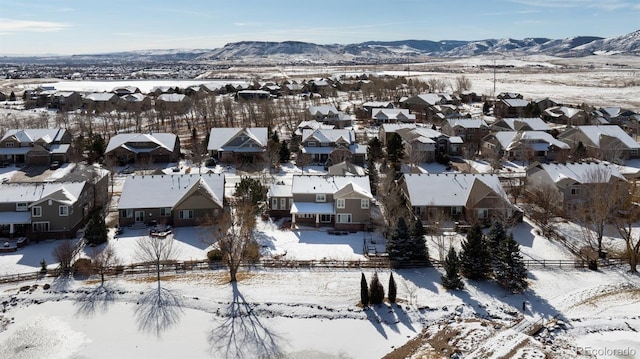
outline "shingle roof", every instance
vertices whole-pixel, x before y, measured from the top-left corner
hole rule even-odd
[[[438,207],[461,206],[465,206],[469,197],[470,192],[475,182],[480,181],[493,190],[507,201],[509,201],[501,185],[497,175],[478,174],[459,174],[404,174],[404,179],[408,194],[409,200],[412,206],[434,206]]]
[[[132,151],[136,151],[136,149],[127,145],[127,143],[139,142],[154,143],[159,147],[162,147],[172,152],[176,144],[177,136],[172,133],[129,133],[127,134],[119,134],[111,138],[105,151],[105,153],[111,152],[113,150],[120,147],[124,147]],[[145,151],[154,150],[152,149],[146,149]]]

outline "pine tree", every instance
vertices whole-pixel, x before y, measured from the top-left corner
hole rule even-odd
[[[465,286],[460,276],[460,262],[456,252],[454,248],[450,247],[447,257],[445,259],[444,266],[445,274],[441,276],[441,281],[444,288],[449,289],[456,290],[461,289]]]
[[[490,253],[492,261],[492,267],[495,267],[498,255],[498,250],[500,245],[506,238],[506,233],[503,226],[501,222],[495,220],[492,224],[486,236],[486,244]]]
[[[364,273],[362,273],[361,278],[361,302],[363,306],[363,307],[367,307],[369,304],[369,291],[367,281]]]
[[[472,225],[467,234],[466,239],[462,244],[462,250],[460,255],[461,269],[462,274],[469,279],[480,280],[488,278],[491,273],[491,256],[484,241],[480,225],[477,222]]]
[[[375,163],[370,157],[367,162],[367,169],[370,185],[372,195],[376,195],[377,193],[377,189],[379,182],[379,176],[378,171],[375,165]]]
[[[395,260],[404,260],[408,259],[409,251],[410,251],[409,244],[409,231],[406,222],[403,217],[399,217],[397,221],[396,225],[387,243],[387,250],[390,259]]]
[[[375,162],[382,158],[383,158],[383,153],[382,144],[380,140],[376,137],[375,137],[368,141],[367,145],[367,156],[370,160]]]
[[[409,229],[410,255],[409,259],[414,260],[429,260],[429,255],[428,250],[424,236],[425,233],[423,225],[420,219],[415,219],[412,223]]]
[[[396,301],[397,289],[395,281],[393,275],[393,273],[391,273],[389,278],[388,291],[388,299],[390,303],[395,303]]]
[[[387,159],[393,166],[397,171],[399,168],[399,164],[400,160],[404,157],[404,146],[402,142],[402,138],[396,133],[392,133],[389,138],[387,142]]]
[[[99,211],[95,211],[92,216],[88,223],[84,233],[84,237],[89,244],[98,245],[103,243],[107,241],[108,237],[108,230],[105,221],[103,217]]]
[[[371,284],[369,288],[369,300],[371,304],[379,304],[383,303],[385,294],[384,292],[384,288],[378,277],[377,272],[374,272],[371,280]]]
[[[494,263],[494,275],[496,280],[500,286],[515,293],[520,293],[527,289],[528,285],[527,278],[527,271],[522,257],[520,252],[519,245],[514,239],[512,233],[500,243],[497,255],[497,259]]]
[[[280,146],[279,155],[279,159],[280,163],[287,163],[290,159],[290,154],[289,145],[286,141],[282,141]]]

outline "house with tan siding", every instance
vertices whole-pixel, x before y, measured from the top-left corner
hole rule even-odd
[[[109,141],[105,153],[105,159],[121,164],[150,162],[157,163],[166,163],[178,161],[180,154],[180,141],[178,136],[172,133],[127,133],[114,135]]]
[[[48,165],[53,161],[67,162],[72,139],[72,135],[65,129],[8,129],[0,140],[0,161],[12,163],[23,163],[37,165]]]

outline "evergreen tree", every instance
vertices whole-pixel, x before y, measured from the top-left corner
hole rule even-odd
[[[383,158],[383,153],[382,142],[377,138],[379,137],[375,137],[368,141],[367,154],[368,159],[375,162]]]
[[[389,138],[387,142],[387,159],[397,171],[400,167],[400,162],[404,155],[404,146],[402,142],[402,138],[396,133],[392,133]]]
[[[522,257],[520,252],[519,245],[514,239],[511,233],[506,239],[501,242],[499,248],[497,255],[497,261],[494,262],[494,275],[496,280],[500,286],[515,293],[520,293],[527,289],[528,285],[527,278],[527,271]]]
[[[496,262],[499,260],[498,255],[499,248],[502,242],[506,239],[507,235],[501,222],[495,220],[492,224],[486,236],[486,244],[491,257],[492,264],[492,268],[496,268]]]
[[[379,304],[383,303],[385,294],[384,292],[384,288],[378,277],[377,272],[374,272],[371,280],[371,284],[369,288],[369,300],[371,304]]]
[[[407,224],[403,217],[399,217],[397,221],[396,225],[387,243],[387,250],[390,259],[395,260],[404,260],[409,259],[409,254],[410,250],[409,243],[409,232]]]
[[[287,163],[290,159],[290,154],[289,145],[286,141],[282,141],[280,146],[279,155],[279,159],[280,163]]]
[[[370,185],[372,195],[376,195],[377,193],[377,189],[379,181],[379,176],[378,171],[375,165],[375,162],[370,158],[369,157],[367,164],[367,169]]]
[[[396,301],[397,289],[395,281],[393,275],[393,273],[391,273],[389,278],[388,289],[388,299],[390,303],[395,303]]]
[[[235,189],[234,196],[241,197],[246,200],[255,205],[261,202],[266,201],[267,197],[268,188],[264,186],[260,180],[258,179],[247,177],[243,177],[240,182],[236,184]]]
[[[429,255],[427,246],[424,238],[424,234],[425,234],[423,225],[420,219],[415,219],[412,223],[409,229],[410,255],[409,259],[414,260],[429,260]]]
[[[92,216],[88,223],[84,233],[84,237],[89,244],[98,245],[103,243],[107,241],[108,237],[108,230],[105,221],[103,217],[99,211],[95,211]]]
[[[361,302],[363,306],[363,307],[367,307],[369,304],[369,291],[367,281],[364,273],[362,273],[361,278]]]
[[[454,248],[450,247],[447,257],[445,259],[444,266],[445,274],[441,276],[441,281],[444,288],[449,289],[456,290],[461,289],[465,286],[460,276],[460,262],[457,254]]]
[[[16,101],[16,96],[13,90],[10,94],[9,99],[9,101],[14,102],[12,101]]]
[[[94,133],[90,133],[85,141],[85,148],[87,151],[87,163],[96,163],[99,159],[103,158],[107,145],[106,141],[100,134]]]
[[[467,234],[466,239],[462,244],[462,250],[460,255],[461,269],[462,274],[469,279],[480,280],[488,278],[491,273],[491,256],[483,239],[483,235],[480,226],[477,222],[472,225]]]

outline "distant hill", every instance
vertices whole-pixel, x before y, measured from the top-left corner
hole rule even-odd
[[[354,44],[338,44],[320,45],[312,43],[295,41],[274,42],[252,41],[235,42],[213,50],[201,49],[150,50],[99,54],[66,56],[16,57],[0,57],[0,62],[82,63],[123,63],[140,62],[144,63],[175,62],[227,62],[257,64],[342,64],[373,63],[396,63],[422,61],[430,57],[468,57],[487,54],[544,55],[563,57],[582,57],[592,55],[624,54],[640,56],[640,30],[628,34],[609,38],[584,36],[561,39],[536,38],[514,39],[489,39],[473,41],[445,40],[440,41],[420,40],[385,41],[371,41]]]

